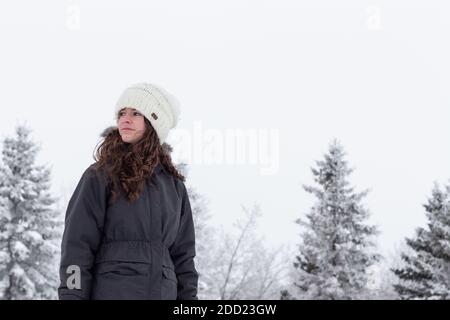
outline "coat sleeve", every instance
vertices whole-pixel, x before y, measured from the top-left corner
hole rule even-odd
[[[192,213],[188,193],[183,182],[182,204],[179,229],[174,243],[170,248],[170,254],[175,267],[175,272],[177,276],[178,286],[177,300],[198,300],[197,294],[198,278],[198,274],[195,267],[194,258],[196,254],[195,245],[195,233]]]
[[[91,286],[92,280],[92,268],[94,263],[95,255],[101,241],[106,205],[107,189],[106,180],[95,172],[94,168],[91,165],[83,174],[68,204],[65,219],[65,226],[61,244],[61,258],[59,271],[60,279],[60,284],[58,288],[58,296],[60,300],[86,299],[90,299]],[[74,265],[79,271],[79,287],[75,279],[77,272],[73,272]]]

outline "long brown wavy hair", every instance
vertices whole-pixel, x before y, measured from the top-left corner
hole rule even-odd
[[[165,143],[161,145],[156,132],[148,120],[145,117],[146,129],[142,138],[134,144],[125,142],[121,138],[118,128],[114,127],[107,128],[102,135],[104,139],[100,144],[94,153],[95,167],[97,170],[104,169],[111,187],[111,194],[110,203],[114,202],[120,192],[123,192],[129,202],[136,201],[143,190],[146,179],[151,176],[156,166],[161,163],[166,170],[175,177],[185,182],[185,177],[181,174],[172,162],[170,153],[172,150],[171,146]]]

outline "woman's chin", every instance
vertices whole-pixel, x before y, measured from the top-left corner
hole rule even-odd
[[[128,139],[124,138],[126,139],[122,138],[122,140],[125,144],[126,143],[130,144],[134,142],[132,139]]]

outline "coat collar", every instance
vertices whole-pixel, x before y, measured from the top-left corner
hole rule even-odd
[[[163,172],[163,165],[160,163],[158,163],[156,167],[154,169],[154,173],[156,174],[161,172],[162,170]]]

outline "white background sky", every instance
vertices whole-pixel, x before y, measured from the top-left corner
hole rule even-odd
[[[350,179],[359,191],[368,187],[372,190],[365,202],[382,233],[378,239],[383,250],[390,250],[403,238],[425,223],[423,204],[430,193],[434,180],[445,184],[450,177],[450,150],[448,146],[450,110],[450,4],[446,1],[415,0],[363,1],[236,0],[148,1],[126,0],[82,1],[19,0],[0,3],[0,82],[1,102],[0,133],[2,137],[13,134],[16,124],[26,122],[33,130],[33,138],[43,146],[37,162],[52,165],[53,190],[57,193],[64,187],[71,193],[82,173],[93,162],[92,153],[102,130],[113,123],[113,109],[118,96],[128,85],[143,81],[156,82],[174,93],[183,105],[179,128],[193,132],[194,121],[201,121],[203,129],[277,129],[279,133],[279,171],[273,175],[261,175],[259,166],[213,165],[192,164],[188,182],[209,199],[209,207],[213,222],[229,226],[241,213],[240,205],[260,204],[263,214],[259,229],[272,244],[298,243],[298,227],[293,221],[305,213],[314,199],[300,187],[313,182],[310,168],[320,159],[333,138],[338,138],[346,149],[351,166],[356,168]]]

